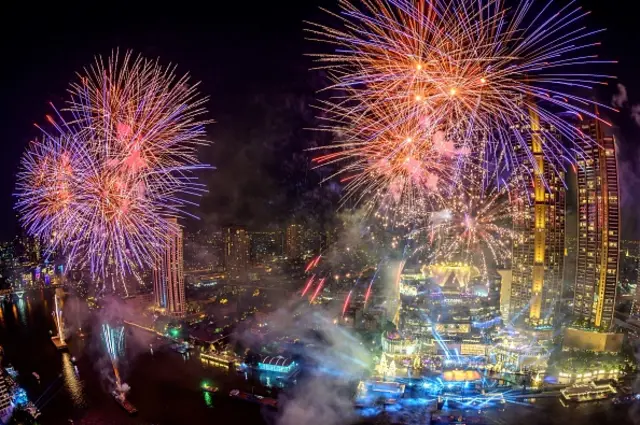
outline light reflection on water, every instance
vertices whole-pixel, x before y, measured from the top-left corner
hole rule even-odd
[[[71,355],[65,351],[62,355],[62,370],[64,385],[75,407],[82,407],[86,406],[86,402],[83,383],[79,376],[78,371],[71,359]]]
[[[25,313],[26,307],[26,303],[24,299],[20,298],[19,298],[17,302],[17,306],[18,317],[16,317],[20,322],[22,326],[26,327],[27,325],[26,312]],[[16,304],[14,304],[14,308],[15,306]]]

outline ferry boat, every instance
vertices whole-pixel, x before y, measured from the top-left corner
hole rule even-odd
[[[273,408],[277,408],[278,404],[277,400],[275,399],[261,396],[244,392],[237,389],[233,389],[229,395],[232,397],[259,404],[264,406]]]
[[[218,392],[219,388],[210,384],[205,382],[205,383],[202,384],[201,387],[204,391],[213,393]]]
[[[594,381],[587,385],[577,385],[560,390],[562,399],[567,402],[579,402],[577,403],[604,400],[610,398],[618,392],[616,390],[609,381]]]
[[[124,395],[124,394],[118,392],[118,391],[115,390],[111,393],[114,399],[120,406],[122,408],[131,416],[135,415],[137,414],[137,410],[131,403],[127,401]]]

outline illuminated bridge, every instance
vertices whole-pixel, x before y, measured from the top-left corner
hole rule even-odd
[[[12,295],[16,295],[21,300],[25,292],[25,290],[21,289],[16,290],[12,288],[8,288],[10,289],[1,289],[0,292],[0,300],[4,300],[6,298],[11,296]]]

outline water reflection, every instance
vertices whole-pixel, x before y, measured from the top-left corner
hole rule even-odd
[[[75,407],[84,407],[86,403],[83,383],[80,379],[77,367],[73,363],[69,353],[62,353],[62,371],[64,383],[65,386]]]
[[[26,304],[24,300],[25,299],[19,298],[17,302],[17,311],[18,311],[19,321],[21,325],[26,327],[27,325],[26,315],[25,308]],[[16,304],[14,304],[14,308],[15,306]]]
[[[30,321],[34,320],[33,319],[32,313],[31,302],[30,298],[27,298],[26,301],[26,309],[29,322]]]
[[[210,393],[207,391],[203,391],[203,393],[205,404],[208,408],[213,408],[213,399],[211,393]]]

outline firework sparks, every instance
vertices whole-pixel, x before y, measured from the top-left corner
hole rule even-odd
[[[116,51],[106,63],[101,57],[70,88],[71,98],[64,116],[56,110],[57,118],[47,117],[55,132],[42,131],[42,137],[31,144],[23,157],[17,181],[16,204],[22,224],[30,234],[43,239],[51,251],[58,250],[67,256],[68,266],[88,267],[94,275],[135,273],[136,269],[153,267],[158,253],[179,230],[178,224],[167,219],[186,215],[184,208],[193,203],[184,197],[205,193],[204,186],[198,183],[192,172],[209,166],[198,163],[196,149],[206,143],[203,116],[205,99],[199,96],[196,85],[190,85],[188,74],[178,79],[174,74],[175,67],[164,69],[156,62],[139,57],[134,59],[129,52],[121,59]]]
[[[612,109],[593,100],[588,92],[614,78],[610,75],[585,73],[584,67],[608,63],[589,51],[600,43],[591,41],[600,31],[587,30],[580,22],[588,13],[570,3],[554,12],[551,2],[524,0],[513,9],[507,9],[502,0],[413,0],[353,2],[342,0],[339,14],[329,13],[340,22],[334,26],[309,23],[310,38],[334,47],[334,52],[315,56],[321,68],[327,70],[333,79],[329,88],[337,93],[335,98],[320,105],[328,124],[325,128],[337,134],[336,151],[315,159],[319,163],[340,163],[338,174],[348,181],[347,196],[378,196],[380,190],[397,198],[414,197],[408,183],[420,193],[430,192],[450,182],[460,184],[460,167],[474,159],[470,152],[488,152],[480,167],[502,166],[512,170],[525,160],[536,166],[529,143],[534,135],[544,132],[544,155],[558,172],[583,152],[576,146],[564,147],[562,140],[584,139],[585,135],[566,117],[580,115],[602,120],[594,111],[596,106]],[[576,95],[575,90],[585,91],[585,95]]]
[[[312,285],[315,278],[315,275],[312,275],[308,280],[303,291],[301,295],[301,297],[304,297]]]
[[[106,323],[103,323],[102,330],[103,341],[112,364],[116,383],[116,389],[120,390],[122,383],[118,366],[120,356],[122,356],[124,352],[124,326],[113,327]]]
[[[319,282],[316,289],[313,294],[309,302],[310,304],[313,303],[320,292],[324,285],[325,281],[326,278],[322,278]]]
[[[511,244],[516,235],[513,229],[512,222],[514,215],[514,208],[509,197],[509,186],[499,188],[492,186],[487,188],[478,187],[468,193],[464,193],[450,201],[447,219],[434,224],[433,228],[428,228],[430,232],[435,233],[440,240],[436,241],[440,246],[435,255],[436,259],[448,261],[461,261],[466,264],[471,264],[475,266],[486,276],[490,267],[490,263],[502,263],[511,257]]]

